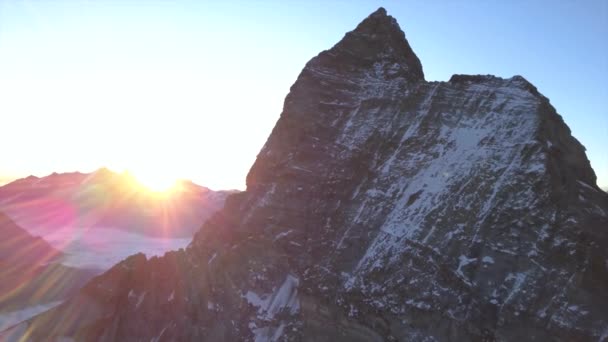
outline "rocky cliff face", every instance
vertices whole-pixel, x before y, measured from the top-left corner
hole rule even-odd
[[[47,314],[11,330],[12,337],[27,334],[32,340],[68,336],[79,340],[226,341],[327,341],[604,340],[608,333],[608,196],[599,189],[583,148],[549,102],[525,78],[455,75],[449,82],[426,82],[420,64],[395,20],[380,8],[328,51],[324,51],[307,64],[285,100],[284,111],[247,177],[247,191],[229,197],[223,210],[210,219],[186,249],[147,260],[142,254],[131,257],[88,284],[77,297]]]

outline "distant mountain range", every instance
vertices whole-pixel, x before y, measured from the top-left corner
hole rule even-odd
[[[189,181],[179,181],[175,190],[161,196],[155,195],[141,187],[133,176],[128,173],[115,173],[104,167],[92,173],[55,173],[41,178],[33,176],[17,180],[0,187],[0,209],[25,229],[43,233],[70,226],[82,228],[113,228],[146,235],[168,237],[191,237],[211,214],[221,208],[226,197],[235,191],[214,191]]]
[[[222,207],[227,196],[235,191],[214,191],[187,181],[179,181],[173,190],[161,194],[151,192],[142,187],[133,176],[127,173],[117,173],[104,168],[91,173],[55,173],[41,178],[33,176],[17,180],[0,187],[0,331],[10,326],[61,303],[94,276],[125,257],[141,251],[149,256],[163,254],[168,250],[185,247],[193,235],[211,214]]]

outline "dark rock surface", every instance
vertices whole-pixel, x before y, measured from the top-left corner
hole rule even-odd
[[[608,334],[608,195],[599,189],[583,148],[548,101],[521,76],[504,79],[492,76],[455,76],[448,82],[426,82],[419,62],[393,18],[380,8],[329,51],[324,51],[307,64],[285,100],[283,113],[247,177],[247,191],[229,197],[223,210],[211,218],[186,249],[148,260],[142,255],[134,255],[92,281],[78,295],[56,309],[4,333],[8,339],[25,334],[32,340],[65,337],[86,341],[421,341],[604,340]]]

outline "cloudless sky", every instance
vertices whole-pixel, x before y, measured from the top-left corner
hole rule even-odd
[[[135,174],[188,178],[212,188],[244,188],[245,176],[281,112],[284,97],[307,61],[321,51],[331,47],[370,13],[382,6],[397,19],[422,63],[427,80],[447,81],[453,73],[490,74],[505,77],[521,74],[549,98],[574,134],[585,145],[600,186],[608,185],[608,0],[566,1],[471,1],[92,1],[38,1],[0,0],[0,181],[32,174],[43,176],[52,172],[91,171],[104,165],[117,171],[128,169]]]

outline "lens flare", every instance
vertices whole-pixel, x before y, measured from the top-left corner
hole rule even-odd
[[[134,177],[139,184],[146,189],[156,193],[165,193],[170,192],[176,189],[177,183],[177,179],[161,172],[157,173],[151,172],[133,172]]]

